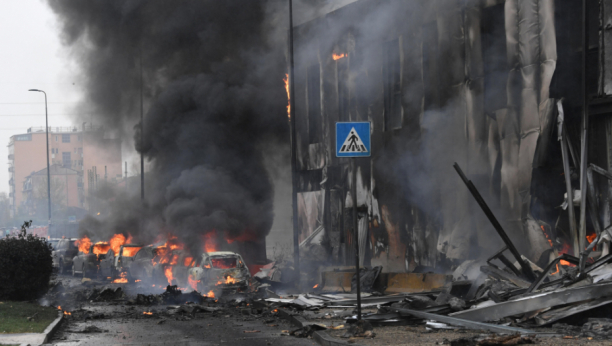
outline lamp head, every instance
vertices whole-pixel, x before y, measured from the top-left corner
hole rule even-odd
[[[36,89],[30,89],[27,91],[40,92],[40,90]]]

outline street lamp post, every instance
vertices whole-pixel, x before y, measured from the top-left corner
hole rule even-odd
[[[50,181],[50,174],[49,151],[49,133],[48,120],[47,97],[46,93],[42,90],[34,89],[29,89],[29,91],[36,92],[42,92],[45,97],[45,107],[46,129],[46,147],[47,167],[48,189],[48,221],[49,227],[51,224],[51,204]]]

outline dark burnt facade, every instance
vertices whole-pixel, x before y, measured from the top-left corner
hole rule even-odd
[[[612,1],[587,1],[587,55],[583,70],[582,5],[580,1],[547,0],[417,1],[359,0],[325,15],[295,27],[295,104],[300,257],[335,265],[354,264],[350,160],[335,157],[335,121],[370,121],[372,125],[372,157],[356,159],[360,252],[363,265],[383,265],[385,272],[409,272],[448,267],[454,262],[490,256],[504,245],[452,167],[456,161],[473,181],[523,254],[534,262],[544,264],[556,252],[564,252],[572,242],[567,212],[561,207],[566,189],[558,131],[559,100],[564,113],[565,125],[573,154],[580,156],[583,100],[589,101],[588,162],[612,170],[612,106],[606,95],[612,93],[611,24]],[[604,228],[610,226],[610,188],[606,179],[596,176],[598,219]],[[580,189],[579,164],[571,163],[573,189]],[[586,220],[587,234],[592,233],[592,221]],[[575,206],[577,224],[581,208]]]

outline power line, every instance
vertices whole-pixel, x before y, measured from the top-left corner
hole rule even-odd
[[[45,114],[0,114],[0,117],[22,116],[41,116]],[[50,114],[49,117],[60,116],[69,116],[88,115],[86,114]]]
[[[0,104],[6,105],[10,105],[33,104],[44,104],[44,102],[0,102]],[[48,104],[66,104],[79,103],[78,101],[75,101],[71,102],[48,102]]]

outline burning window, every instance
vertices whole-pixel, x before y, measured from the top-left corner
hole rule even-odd
[[[98,255],[101,254],[106,254],[110,249],[110,245],[106,243],[98,243],[100,244],[95,244],[93,247],[93,253]]]
[[[225,269],[236,268],[237,266],[237,258],[233,257],[224,257],[220,258],[211,258],[211,262],[213,267],[219,269]]]
[[[401,89],[401,74],[400,51],[400,43],[399,38],[383,43],[383,74],[384,96],[384,131],[401,128],[402,122]]]
[[[320,67],[318,63],[307,68],[307,90],[308,112],[309,143],[313,144],[321,142],[322,123],[321,118],[321,104],[320,81]]]
[[[124,247],[123,249],[122,256],[125,257],[132,257],[143,247]]]

